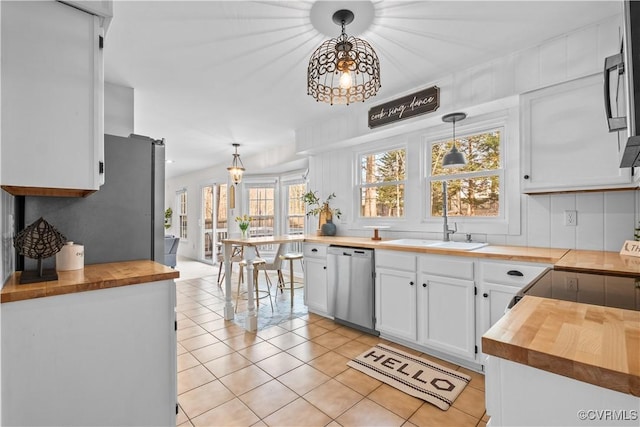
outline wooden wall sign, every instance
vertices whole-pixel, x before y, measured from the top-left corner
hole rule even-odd
[[[378,126],[384,125],[415,116],[435,111],[439,106],[439,89],[436,85],[423,90],[371,108],[368,113],[368,124],[369,128],[374,128]]]
[[[620,252],[621,255],[624,255],[636,257],[640,257],[640,242],[638,241],[630,240],[626,240],[623,245]]]

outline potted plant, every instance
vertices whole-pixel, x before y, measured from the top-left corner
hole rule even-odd
[[[340,209],[330,207],[330,201],[337,196],[333,192],[323,201],[319,198],[316,191],[309,191],[302,196],[302,199],[308,209],[306,215],[319,216],[317,235],[335,235],[336,231],[336,228],[332,221],[334,215],[335,216],[340,219],[341,213]]]
[[[170,207],[166,209],[164,213],[164,226],[165,230],[167,230],[171,227],[172,219],[172,211],[171,207]]]

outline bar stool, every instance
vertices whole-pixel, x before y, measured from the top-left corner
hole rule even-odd
[[[298,281],[298,283],[294,279],[294,268],[293,266],[294,260],[300,260],[302,267],[304,273],[303,254],[298,252],[291,252],[280,255],[280,259],[284,261],[289,261],[290,279],[291,302],[291,306],[293,309],[294,297],[294,289],[298,289],[303,287],[303,283]],[[279,275],[280,287],[282,293],[284,286],[284,280],[282,276],[282,272],[280,270]],[[295,286],[296,283],[300,285]]]
[[[254,258],[253,263],[254,272],[253,277],[253,282],[254,282],[256,306],[259,306],[259,300],[262,298],[268,297],[270,302],[272,313],[273,311],[273,304],[270,291],[272,283],[267,273],[264,269],[267,287],[266,291],[259,289],[259,283],[258,279],[260,267],[266,265],[266,260],[261,258]],[[236,301],[235,312],[237,312],[238,304],[240,293],[241,284],[243,280],[243,272],[248,263],[244,259],[239,262],[240,270],[238,281]],[[260,292],[265,293],[263,297],[258,296]]]

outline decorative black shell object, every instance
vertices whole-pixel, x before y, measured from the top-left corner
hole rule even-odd
[[[59,252],[66,242],[66,238],[44,219],[41,216],[40,218],[17,234],[14,238],[14,246],[20,255],[23,255],[33,259],[41,259],[50,257]]]

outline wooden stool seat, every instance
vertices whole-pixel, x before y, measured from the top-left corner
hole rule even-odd
[[[289,261],[290,279],[291,303],[291,308],[293,308],[294,296],[294,289],[298,289],[304,286],[303,282],[295,281],[294,276],[294,271],[293,262],[296,260],[300,260],[301,264],[303,259],[303,254],[298,252],[289,252],[280,256],[281,261]],[[281,292],[283,291],[284,286],[280,286]],[[302,263],[303,270],[304,272],[304,266]]]
[[[268,297],[271,305],[272,313],[273,311],[273,305],[270,291],[271,285],[271,281],[265,270],[265,275],[267,282],[267,290],[260,290],[258,284],[259,267],[266,264],[266,260],[262,258],[253,258],[253,265],[254,269],[253,280],[255,289],[256,297],[256,306],[259,306],[259,301],[260,299]],[[247,265],[247,261],[243,259],[238,264],[240,267],[240,274],[238,280],[236,303],[235,311],[237,312],[238,303],[241,292],[240,290],[241,284],[243,280],[243,273],[244,269]],[[261,298],[260,293],[264,294]]]

